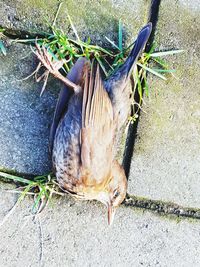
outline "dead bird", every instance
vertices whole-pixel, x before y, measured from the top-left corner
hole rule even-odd
[[[139,56],[144,48],[152,30],[152,26],[149,22],[139,33],[137,39],[131,52],[124,64],[110,77],[103,82],[98,64],[91,63],[85,58],[79,58],[65,78],[58,70],[60,66],[58,62],[53,62],[52,57],[45,48],[37,46],[37,50],[36,54],[43,65],[55,76],[65,83],[65,87],[61,90],[57,104],[50,133],[50,148],[52,155],[53,168],[58,182],[61,188],[65,191],[79,198],[87,200],[98,200],[107,206],[108,210],[108,223],[111,224],[117,207],[121,204],[125,197],[127,189],[127,180],[123,168],[115,159],[117,137],[117,133],[127,120],[130,113],[130,92],[128,87],[131,74]]]

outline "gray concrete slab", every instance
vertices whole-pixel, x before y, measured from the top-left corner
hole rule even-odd
[[[38,85],[33,78],[23,81],[19,80],[30,74],[36,67],[36,60],[30,53],[30,47],[18,44],[14,44],[7,47],[7,56],[0,55],[0,169],[2,170],[7,169],[24,173],[41,174],[48,173],[51,169],[51,164],[49,159],[48,148],[49,129],[51,122],[56,101],[56,94],[58,91],[60,84],[53,83],[49,82],[48,89],[40,99],[40,91],[42,84]]]
[[[30,54],[30,50],[28,47],[13,43],[13,45],[8,47],[7,56],[0,55],[0,109],[1,114],[0,121],[0,169],[8,169],[23,173],[40,174],[50,171],[51,167],[48,152],[48,143],[49,129],[55,104],[55,95],[53,92],[57,84],[53,83],[47,87],[53,89],[45,93],[44,97],[39,98],[39,89],[34,80],[30,79],[26,81],[20,81],[18,80],[30,74],[36,66],[35,60]],[[105,36],[115,41],[117,37],[119,19],[122,19],[124,27],[124,40],[128,43],[133,40],[136,34],[143,24],[143,20],[149,5],[144,1],[137,1],[133,0],[128,2],[118,0],[113,2],[111,1],[95,2],[87,1],[63,1],[57,20],[57,27],[61,27],[64,31],[68,32],[69,22],[67,18],[67,10],[70,15],[75,26],[80,36],[84,38],[90,35],[91,39],[99,44],[106,41]],[[16,34],[20,36],[21,31],[37,32],[44,31],[49,31],[49,25],[47,21],[52,24],[58,7],[58,2],[54,0],[48,1],[0,1],[0,26],[8,29],[11,34]]]
[[[16,204],[17,196],[4,190],[16,188],[12,185],[0,183],[0,266],[10,267],[27,266],[33,267],[46,266],[125,266],[144,267],[165,266],[198,267],[200,263],[200,233],[199,222],[188,220],[174,220],[122,206],[118,209],[113,227],[108,227],[107,222],[106,209],[100,203],[75,201],[69,196],[61,198],[54,197],[42,213],[36,217],[31,214],[33,199],[28,197],[20,204]],[[141,116],[129,183],[129,192],[142,196],[175,201],[183,205],[190,205],[199,206],[199,91],[198,58],[199,54],[198,23],[199,19],[195,5],[186,1],[168,1],[162,1],[160,20],[158,27],[157,40],[161,48],[183,48],[187,50],[186,54],[170,59],[171,65],[177,68],[178,81],[170,78],[166,84],[154,78],[150,82],[153,89],[150,100],[144,108],[147,113]],[[48,171],[50,166],[47,149],[49,127],[55,102],[55,93],[56,85],[50,84],[43,98],[39,98],[39,89],[32,79],[25,82],[17,80],[27,75],[34,69],[33,58],[28,56],[29,48],[16,44],[8,48],[8,57],[1,57],[0,66],[0,166],[23,172],[35,173]],[[128,29],[134,32],[140,27],[140,11],[143,1],[108,1],[110,8],[94,1],[93,12],[84,13],[86,2],[80,2],[79,7],[83,19],[78,23],[83,23],[83,34],[85,25],[89,27],[99,10],[98,26],[91,30],[98,31],[101,21],[107,28],[110,21],[107,17],[111,16],[111,22],[120,17],[127,23],[136,23],[137,27]],[[39,28],[43,7],[51,20],[53,17],[49,10],[55,10],[55,6],[44,1],[2,1],[1,7],[4,12],[0,18],[0,22],[7,20],[8,27],[23,29]],[[76,8],[75,12],[71,16],[76,26]],[[73,7],[77,2],[68,2]],[[109,26],[108,32],[115,26]]]
[[[31,216],[30,211],[34,201],[30,198],[26,198],[20,205],[17,205],[11,215],[1,224],[6,214],[0,216],[0,235],[1,239],[0,246],[0,266],[10,267],[27,266],[35,267],[40,266],[55,266],[59,267],[66,266],[132,266],[136,267],[143,266],[159,266],[166,267],[176,266],[185,267],[192,266],[197,267],[200,263],[200,232],[199,223],[186,220],[176,221],[157,216],[151,213],[138,211],[128,208],[120,207],[117,213],[114,223],[110,228],[107,224],[106,211],[101,204],[93,202],[87,202],[75,201],[71,198],[66,196],[65,198],[54,198],[41,214],[35,217]],[[0,203],[6,199],[14,197],[10,193],[0,192]]]
[[[150,99],[145,99],[146,105],[142,106],[146,113],[142,113],[140,118],[137,138],[132,161],[129,183],[129,192],[133,194],[150,198],[176,202],[182,205],[200,207],[200,153],[200,81],[199,70],[200,42],[199,38],[200,26],[200,21],[199,12],[200,8],[199,1],[195,2],[195,6],[192,1],[161,1],[160,14],[156,37],[160,50],[177,49],[185,49],[185,53],[183,54],[166,58],[170,68],[174,68],[178,71],[174,74],[177,78],[171,77],[165,82],[149,75],[150,81]]]
[[[122,19],[127,37],[132,41],[134,36],[136,36],[138,30],[143,25],[145,16],[148,8],[148,4],[145,0],[139,1],[134,0],[128,1],[119,0],[115,1],[108,0],[100,1],[90,1],[86,0],[82,1],[74,1],[64,0],[58,16],[56,26],[64,31],[68,33],[70,24],[67,15],[69,14],[80,36],[85,38],[90,36],[91,39],[99,44],[104,43],[110,44],[106,41],[105,36],[109,37],[112,40],[117,38],[118,23],[120,18]],[[0,25],[12,29],[34,32],[49,31],[50,29],[49,25],[52,25],[60,2],[56,0],[44,1],[46,0],[36,1],[34,0],[20,1],[13,0],[9,1],[4,1],[0,0]]]

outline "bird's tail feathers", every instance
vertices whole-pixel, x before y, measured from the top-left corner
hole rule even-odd
[[[134,46],[130,54],[124,64],[120,67],[120,71],[122,74],[126,74],[128,76],[130,75],[137,60],[144,48],[148,40],[152,30],[152,23],[149,23],[143,27],[139,33],[134,45]]]

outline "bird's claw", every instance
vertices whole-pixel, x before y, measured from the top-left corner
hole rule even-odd
[[[80,90],[80,86],[75,84],[65,77],[59,72],[59,69],[63,66],[64,62],[63,60],[59,60],[51,53],[48,50],[45,46],[40,47],[38,43],[36,41],[35,45],[36,47],[36,51],[33,51],[42,64],[48,71],[50,73],[60,80],[65,83],[68,87],[73,89],[75,93],[79,92]],[[42,74],[42,78],[40,77],[39,76],[40,81],[45,75],[43,76]],[[44,92],[44,89],[43,90]]]

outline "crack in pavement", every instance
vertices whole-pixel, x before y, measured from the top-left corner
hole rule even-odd
[[[123,155],[123,160],[122,164],[125,171],[126,177],[129,177],[129,174],[131,165],[131,161],[133,156],[135,144],[137,136],[137,130],[140,117],[140,109],[138,113],[138,117],[136,120],[133,124],[129,124],[125,147]],[[158,20],[159,11],[160,3],[161,0],[151,0],[150,6],[149,6],[147,22],[151,22],[152,24],[152,31],[148,41],[146,45],[145,52],[149,52],[153,44],[155,35],[156,27]],[[134,95],[134,99],[136,103],[140,103],[140,96],[137,90],[136,90]],[[137,110],[137,104],[136,104],[131,107],[132,108],[131,113],[131,117],[134,113],[134,110]],[[142,84],[143,86],[144,84],[144,79]],[[143,90],[142,94],[142,96],[144,92]]]
[[[40,246],[39,261],[41,265],[43,262],[43,242],[44,244],[43,239],[44,241],[43,236],[43,234],[41,222],[39,216],[37,216],[37,220],[39,229],[39,248]],[[36,215],[34,218],[35,221],[36,217]]]
[[[44,33],[44,34],[37,32],[31,32],[24,30],[20,30],[4,27],[1,25],[0,24],[0,29],[3,29],[3,34],[7,37],[14,40],[19,39],[27,39],[28,42],[28,39],[43,38],[45,38],[49,36],[49,35]],[[26,45],[26,42],[24,42],[22,43]]]
[[[165,215],[173,215],[177,217],[185,217],[200,220],[200,208],[186,207],[184,207],[175,203],[160,200],[156,200],[145,198],[143,198],[136,196],[126,194],[128,195],[126,197],[122,204],[126,207],[133,207],[152,211],[158,213],[156,214]]]
[[[200,208],[186,207],[179,205],[179,204],[167,201],[159,200],[155,200],[148,198],[143,198],[138,196],[126,194],[128,195],[126,197],[122,204],[123,206],[128,207],[136,208],[146,210],[148,210],[161,215],[171,215],[175,216],[179,218],[184,217],[200,220]],[[0,178],[0,182],[7,183],[8,183],[8,181],[4,181],[6,180]],[[9,182],[12,183],[17,184],[13,181]],[[18,181],[17,183],[18,187],[20,184]],[[27,176],[28,178],[28,173]]]

